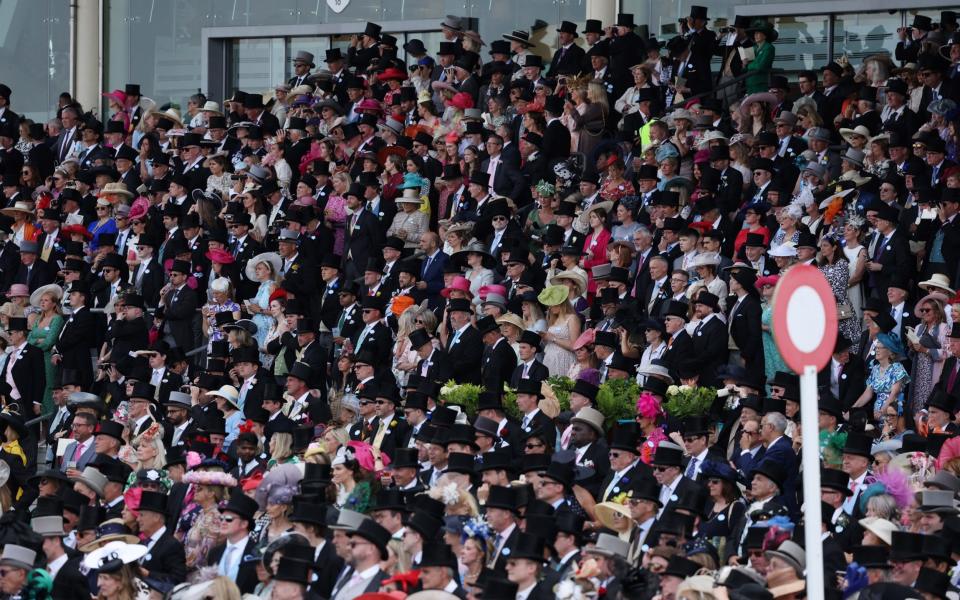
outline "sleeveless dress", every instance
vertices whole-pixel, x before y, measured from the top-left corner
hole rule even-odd
[[[762,325],[770,328],[771,330],[762,332],[762,338],[764,354],[764,361],[766,381],[772,381],[777,371],[792,372],[786,365],[780,354],[775,342],[772,329],[773,327],[773,309],[771,304],[764,303],[762,312],[761,321]]]
[[[847,295],[850,272],[849,264],[844,258],[831,265],[823,265],[819,267],[830,285],[838,306],[848,301]],[[855,354],[859,349],[859,343],[861,332],[861,321],[855,317],[839,321],[840,333],[853,343],[851,349]]]
[[[856,315],[857,322],[862,321],[862,314],[863,292],[861,283],[850,285],[847,289],[847,297]],[[859,254],[864,250],[863,246],[859,244],[853,248],[845,247],[843,249],[844,254],[849,264],[849,277],[853,277],[855,272]]]
[[[255,336],[257,342],[258,348],[264,347],[266,338],[275,321],[273,317],[267,314],[262,313],[258,313],[253,315],[251,320],[257,325],[257,332]],[[269,309],[269,298],[276,285],[272,280],[261,282],[254,300],[253,301],[264,310]],[[273,362],[274,356],[261,352],[261,362],[265,368],[269,369]]]
[[[570,369],[572,365],[576,363],[576,358],[574,353],[561,347],[553,341],[549,341],[545,346],[543,363],[548,369],[551,376],[566,375]],[[569,327],[566,321],[548,327],[548,331],[553,334],[557,338],[566,342],[571,342]]]
[[[46,381],[42,403],[43,414],[55,410],[52,398],[52,392],[57,373],[57,367],[51,362],[52,348],[58,339],[61,330],[65,323],[64,317],[60,315],[55,315],[46,326],[40,328],[40,318],[35,323],[27,338],[27,342],[43,351],[44,355],[44,365]]]

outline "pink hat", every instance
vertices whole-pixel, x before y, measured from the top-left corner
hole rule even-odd
[[[141,218],[147,214],[149,209],[149,203],[147,199],[139,196],[132,204],[129,215],[129,220],[132,221]]]
[[[122,90],[116,89],[108,93],[103,93],[102,96],[113,99],[123,107],[126,103],[127,95]]]
[[[775,286],[779,280],[779,275],[768,275],[757,278],[755,285],[756,290],[762,290],[763,287],[768,286]]]
[[[497,294],[503,297],[507,297],[507,291],[504,285],[497,284],[492,284],[483,286],[479,289],[478,294],[481,300],[486,300],[487,294]]]
[[[7,294],[8,298],[21,297],[29,297],[30,295],[29,289],[27,285],[23,284],[12,284]]]
[[[465,92],[459,92],[454,95],[452,99],[448,100],[447,104],[451,105],[461,110],[465,110],[474,107],[474,103],[471,95]]]
[[[355,112],[360,113],[369,112],[379,114],[383,113],[383,109],[379,101],[371,98],[365,98],[359,102],[355,108]]]
[[[586,346],[594,343],[595,339],[595,330],[592,328],[585,330],[576,340],[573,346],[573,350],[577,350]]]
[[[443,297],[448,298],[451,291],[458,290],[467,293],[472,300],[473,295],[470,291],[470,281],[466,278],[462,276],[457,276],[453,281],[450,286],[442,289],[440,293]]]

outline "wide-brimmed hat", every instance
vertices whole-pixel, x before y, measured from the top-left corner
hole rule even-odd
[[[573,281],[578,287],[581,292],[585,291],[587,288],[587,278],[582,273],[571,270],[565,270],[558,273],[550,279],[550,285],[559,285],[566,280]]]
[[[135,544],[139,542],[139,538],[131,532],[129,528],[119,519],[110,519],[98,524],[95,528],[96,533],[94,540],[78,548],[82,553],[89,553],[112,542],[123,542],[131,544]]]
[[[245,270],[246,277],[251,281],[257,281],[255,268],[257,264],[264,262],[268,263],[271,267],[273,274],[277,275],[282,267],[283,263],[283,259],[275,252],[265,252],[255,256],[246,263]]]
[[[774,599],[797,593],[805,589],[806,582],[798,576],[794,569],[789,567],[785,567],[772,571],[768,572],[766,577],[769,590]]]
[[[23,214],[29,217],[33,217],[34,213],[34,206],[32,202],[19,200],[15,202],[14,206],[6,208],[0,209],[0,214],[11,217],[14,217],[18,214]]]
[[[596,517],[603,526],[622,535],[629,534],[636,524],[632,518],[630,509],[627,505],[616,502],[609,501],[598,503],[595,507]]]
[[[772,43],[778,39],[778,32],[770,22],[765,19],[755,19],[746,30],[747,33],[759,32],[764,33],[767,39],[767,42]]]
[[[853,128],[840,128],[839,132],[841,136],[848,144],[852,143],[852,138],[855,136],[860,136],[869,141],[871,138],[870,130],[866,127],[862,125],[858,125]]]
[[[937,291],[943,291],[952,296],[956,294],[956,292],[950,285],[950,281],[948,276],[940,273],[935,273],[930,276],[930,279],[918,283],[919,287],[930,292]]]
[[[110,542],[88,553],[84,558],[84,565],[87,569],[94,570],[104,573],[110,573],[118,571],[125,564],[132,564],[148,554],[148,549],[145,545],[137,543],[130,543],[118,540]]]
[[[545,306],[557,306],[567,301],[569,294],[568,288],[564,285],[550,285],[545,288],[538,294],[537,299],[539,302]]]

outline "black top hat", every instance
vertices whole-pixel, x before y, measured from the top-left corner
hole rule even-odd
[[[563,21],[560,26],[556,31],[559,32],[568,33],[573,35],[573,37],[578,37],[577,29],[577,25],[575,23],[568,21]]]
[[[628,488],[627,493],[630,498],[646,500],[650,501],[660,506],[662,505],[659,495],[662,487],[656,481],[650,478],[638,477],[628,483]]]
[[[167,508],[167,496],[161,493],[150,491],[143,491],[139,508],[140,511],[148,511],[162,514],[166,514]]]
[[[435,540],[444,523],[438,518],[423,510],[415,510],[406,523],[406,527],[420,534],[425,541],[430,541]],[[417,501],[423,501],[418,496]]]
[[[294,558],[285,556],[281,556],[276,571],[273,578],[278,581],[286,581],[306,586],[308,583],[308,572],[312,565],[308,562]]]
[[[841,492],[846,496],[852,495],[849,484],[850,479],[848,474],[838,469],[823,468],[821,471],[821,487]]]
[[[364,30],[363,35],[374,38],[379,38],[382,28],[378,23],[367,22]]]
[[[923,534],[903,531],[893,531],[891,541],[891,550],[889,558],[892,561],[902,561],[906,562],[924,560],[926,555],[923,551],[923,540],[925,536]]]
[[[525,559],[534,561],[540,563],[544,561],[545,540],[539,536],[528,533],[519,533],[510,549],[509,558],[516,559]]]
[[[519,394],[524,394],[535,395],[542,398],[542,387],[540,381],[529,379],[524,379],[520,378],[516,391]]]
[[[483,391],[479,395],[477,405],[477,411],[484,410],[496,410],[503,411],[504,407],[501,399],[499,395],[493,392]]]
[[[685,579],[694,575],[700,570],[701,565],[694,561],[681,555],[675,555],[670,558],[667,566],[661,575],[668,575],[680,578]]]
[[[540,477],[550,479],[559,483],[566,489],[570,489],[574,480],[574,466],[572,462],[563,463],[556,461],[551,461],[546,470],[540,473]]]
[[[750,477],[752,478],[754,474],[760,474],[771,480],[779,489],[783,490],[783,485],[786,480],[787,476],[786,470],[782,464],[773,460],[764,460],[751,472]]]
[[[392,535],[384,528],[370,519],[365,519],[357,529],[353,532],[348,533],[349,537],[357,536],[361,537],[375,545],[379,549],[382,561],[388,558],[387,545]]]
[[[639,444],[639,432],[634,424],[617,425],[613,432],[609,446],[610,450],[621,450],[636,454],[638,453],[637,448]]]
[[[423,545],[422,550],[421,559],[419,563],[419,567],[448,567],[452,569],[457,569],[457,558],[449,544],[442,542],[431,542]]]
[[[448,464],[445,472],[465,474],[472,475],[475,470],[475,459],[473,455],[467,453],[457,452],[451,452],[448,456]]]
[[[846,443],[842,451],[844,454],[848,454],[866,457],[871,457],[872,438],[866,434],[850,432],[847,437]]]
[[[869,546],[855,546],[851,549],[854,560],[862,567],[869,569],[890,569],[889,559],[890,551],[889,547],[878,545],[871,545]]]
[[[555,115],[559,115],[563,113],[563,99],[560,97],[555,95],[551,95],[546,97],[544,104],[545,111],[549,112]]]
[[[843,408],[837,400],[828,389],[821,391],[818,407],[819,411],[835,417],[842,420]]]
[[[719,312],[720,310],[719,298],[714,294],[702,290],[693,301],[694,304],[700,304],[708,306],[712,308],[714,312]]]
[[[420,463],[418,459],[418,450],[415,448],[399,448],[394,451],[394,459],[390,466],[393,468],[409,468],[420,469]]]
[[[653,457],[652,464],[656,466],[669,466],[682,467],[683,450],[678,448],[673,448],[662,444],[657,447]]]
[[[649,392],[657,396],[663,397],[667,396],[668,386],[667,382],[656,377],[647,377],[641,389]]]
[[[621,27],[626,27],[631,28],[635,27],[634,19],[634,15],[630,13],[618,13],[616,19],[616,26]]]
[[[487,501],[485,505],[486,508],[498,508],[510,511],[514,513],[518,513],[518,508],[516,505],[516,493],[513,488],[501,486],[491,486],[489,490]]]
[[[123,425],[115,421],[100,421],[95,430],[95,435],[103,435],[115,438],[123,444],[125,441],[122,434],[124,429]]]
[[[685,436],[698,436],[707,435],[709,431],[709,422],[707,418],[703,416],[694,416],[683,420],[681,428],[682,434]]]

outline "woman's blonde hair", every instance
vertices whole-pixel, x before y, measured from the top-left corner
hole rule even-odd
[[[388,543],[388,549],[394,553],[397,557],[397,562],[395,566],[396,572],[401,573],[409,571],[412,567],[413,559],[409,552],[405,550],[401,539],[392,538]]]
[[[116,599],[119,600],[135,600],[138,596],[138,591],[135,582],[135,577],[132,572],[132,566],[125,564],[115,573],[101,573],[119,582],[120,589]],[[101,592],[97,597],[98,600],[105,600],[108,598]]]
[[[285,432],[277,432],[272,435],[270,443],[272,447],[271,452],[271,458],[278,462],[285,460],[293,455],[292,446],[293,439],[292,434]]]
[[[352,181],[348,173],[344,172],[339,172],[332,175],[332,179],[339,182],[344,183],[349,186]]]
[[[426,331],[432,335],[435,333],[438,326],[438,320],[435,313],[428,308],[420,308],[416,316],[420,319]]]
[[[552,326],[568,315],[576,314],[568,299],[565,301],[555,306],[560,311],[558,312],[549,309],[547,316],[547,323]]]
[[[603,115],[605,116],[609,114],[609,105],[606,91],[603,86],[601,81],[597,80],[592,80],[587,84],[586,95],[587,99],[593,104],[597,104],[603,107]]]
[[[399,341],[409,336],[409,335],[416,327],[416,319],[420,311],[420,307],[413,305],[404,310],[398,319],[398,328],[396,338]]]
[[[215,598],[218,600],[241,600],[242,596],[240,591],[236,583],[227,577],[223,576],[218,576],[210,582],[210,586],[206,590],[205,598]]]

